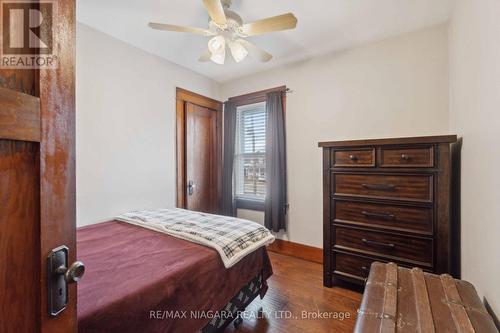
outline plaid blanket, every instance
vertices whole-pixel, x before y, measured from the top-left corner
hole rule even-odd
[[[217,250],[226,268],[232,267],[234,265],[247,255],[259,248],[273,242],[275,238],[266,228],[257,223],[242,219],[237,218],[203,213],[176,208],[174,209],[167,209],[145,210],[129,212],[116,217],[116,220],[125,222],[163,233],[213,248]]]

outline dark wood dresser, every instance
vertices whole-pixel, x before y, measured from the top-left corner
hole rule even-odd
[[[418,267],[433,273],[454,273],[451,243],[451,144],[458,139],[454,136],[443,136],[326,142],[318,143],[323,149],[324,283],[327,288],[340,281],[364,285],[373,261],[394,262],[404,267]]]

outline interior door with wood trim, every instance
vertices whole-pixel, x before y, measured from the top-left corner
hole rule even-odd
[[[217,177],[214,177],[218,170],[217,155],[217,113],[205,107],[186,102],[185,108],[186,126],[186,177],[187,185],[186,208],[190,210],[212,213],[217,213],[218,209]]]
[[[75,2],[71,0],[57,1],[57,24],[52,25],[53,39],[53,50],[57,50],[58,66],[52,69],[0,69],[0,333],[58,333],[77,332],[76,306],[76,285],[65,283],[82,275],[84,268],[80,265],[75,271],[69,264],[76,261],[75,153]],[[9,29],[20,29],[17,34],[25,33],[22,26],[17,25]],[[42,28],[38,33],[42,35],[48,32]],[[59,252],[51,252],[58,247]],[[36,2],[33,8],[39,8]],[[53,287],[50,293],[48,285]]]
[[[177,207],[185,208],[191,210],[212,213],[220,213],[222,159],[222,103],[212,99],[178,88],[177,93]]]

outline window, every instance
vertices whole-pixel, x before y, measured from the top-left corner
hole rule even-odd
[[[265,160],[266,138],[266,102],[261,102],[237,107],[236,132],[235,145],[235,161],[234,165],[235,175],[235,189],[237,202],[250,202],[263,203],[266,195],[266,166]]]

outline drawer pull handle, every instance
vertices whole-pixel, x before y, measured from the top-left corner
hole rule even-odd
[[[352,161],[357,161],[358,159],[358,157],[354,155],[349,155],[349,159]]]
[[[410,160],[410,156],[406,154],[402,154],[401,157],[402,160],[406,161]]]
[[[396,189],[396,186],[392,184],[362,184],[362,188],[363,187],[370,190],[393,191]]]
[[[395,244],[391,243],[384,243],[375,241],[371,241],[364,238],[363,237],[362,242],[368,245],[384,247],[388,248],[393,249],[395,248]]]
[[[378,213],[374,212],[362,211],[361,214],[367,217],[378,218],[389,220],[391,220],[395,219],[395,215],[386,213]]]
[[[366,266],[362,266],[361,269],[361,274],[364,279],[365,285],[366,283],[370,272],[370,268]]]

